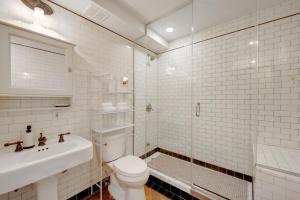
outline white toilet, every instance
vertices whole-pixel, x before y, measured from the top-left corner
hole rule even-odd
[[[102,160],[107,163],[112,168],[113,172],[111,175],[111,181],[108,189],[111,195],[117,200],[145,200],[144,184],[146,183],[149,177],[149,171],[147,165],[145,161],[136,156],[130,155],[125,156],[126,144],[127,136],[126,138],[126,133],[122,132],[120,133],[110,133],[102,136]]]

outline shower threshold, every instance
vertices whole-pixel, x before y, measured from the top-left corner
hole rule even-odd
[[[205,197],[208,199],[219,200],[227,199],[234,200],[252,200],[252,183],[215,171],[197,165],[193,165],[189,162],[158,152],[157,152],[152,155],[146,159],[150,170],[150,174],[155,177],[160,179],[180,189],[181,190],[201,199]],[[192,185],[191,180],[194,180]]]

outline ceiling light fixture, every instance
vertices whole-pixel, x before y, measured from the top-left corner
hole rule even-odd
[[[43,16],[44,15],[52,15],[53,13],[53,9],[51,7],[41,0],[21,0],[27,7],[33,10],[34,10],[34,16],[39,18]]]
[[[172,27],[168,27],[164,30],[169,33],[174,32],[174,28]]]

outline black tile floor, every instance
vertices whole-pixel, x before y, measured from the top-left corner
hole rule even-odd
[[[168,198],[172,200],[200,200],[196,198],[191,196],[191,195],[163,181],[153,176],[150,176],[146,185],[156,191],[162,194]]]

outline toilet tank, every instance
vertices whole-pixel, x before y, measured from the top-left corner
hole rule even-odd
[[[117,159],[125,155],[126,147],[126,133],[124,132],[120,132],[116,133],[107,133],[102,135],[102,142],[98,141],[97,142],[102,145],[99,146],[99,152],[102,152],[102,161],[105,162],[109,162]],[[97,139],[100,140],[100,138]]]

